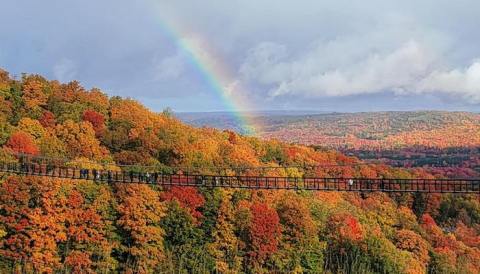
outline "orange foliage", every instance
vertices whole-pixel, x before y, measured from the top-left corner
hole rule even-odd
[[[101,146],[99,140],[95,136],[95,132],[91,124],[87,122],[76,123],[68,119],[64,124],[56,125],[56,131],[58,138],[64,142],[71,155],[80,156],[86,157],[90,159],[101,159],[109,153],[105,148]]]
[[[461,241],[468,246],[480,248],[480,236],[474,228],[470,228],[461,222],[459,222],[456,227],[455,234],[456,238]]]
[[[403,229],[397,232],[396,237],[397,243],[396,241],[396,246],[401,249],[406,250],[413,253],[417,260],[419,260],[422,264],[426,265],[429,261],[428,248],[428,244],[421,236],[410,230]]]
[[[22,98],[24,99],[26,107],[29,109],[34,109],[46,105],[47,101],[47,95],[43,92],[44,84],[34,76],[27,79],[24,84],[22,88],[23,93]]]
[[[19,153],[23,153],[27,154],[36,155],[39,153],[39,149],[30,135],[24,132],[20,131],[17,132],[11,135],[6,145],[7,147],[11,148],[14,152]]]
[[[56,268],[60,266],[60,258],[57,252],[57,243],[66,239],[66,233],[61,225],[62,219],[62,202],[57,198],[56,194],[60,186],[56,180],[49,179],[38,177],[9,177],[2,185],[0,189],[1,210],[0,221],[9,231],[8,235],[0,241],[0,255],[11,259],[25,262],[26,271],[30,266],[35,272],[44,273],[53,273]]]
[[[107,252],[109,252],[109,245],[106,238],[104,224],[103,220],[94,207],[86,206],[84,198],[80,192],[73,190],[69,195],[66,201],[67,206],[64,213],[64,218],[67,240],[68,245],[74,250],[65,254],[65,263],[72,268],[74,273],[83,273],[90,272],[92,267],[92,251],[83,249],[82,247],[89,245],[95,246],[95,251],[101,254],[102,253],[97,251],[102,248],[107,248]]]
[[[286,240],[293,242],[301,242],[302,239],[313,237],[315,230],[315,225],[312,219],[309,208],[305,200],[298,196],[292,193],[285,193],[278,204],[277,209],[281,224],[283,225],[283,233],[285,234]]]
[[[157,266],[159,265],[164,257],[163,242],[164,231],[159,225],[160,220],[165,214],[166,209],[159,199],[158,194],[148,186],[144,185],[120,185],[117,190],[120,201],[117,209],[120,216],[117,222],[129,236],[130,241],[125,248],[129,260],[127,266],[135,268],[128,271],[139,273],[148,273]]]
[[[59,99],[58,100],[69,103],[73,103],[75,101],[79,94],[81,94],[85,92],[84,88],[82,87],[78,81],[72,81],[68,83],[60,85],[58,89],[55,89],[54,94],[54,96]]]
[[[273,121],[265,121],[269,126],[261,134],[267,138],[276,138],[284,141],[312,145],[319,145],[333,148],[366,150],[389,149],[400,147],[422,146],[442,148],[463,146],[465,147],[476,146],[480,145],[480,118],[479,114],[457,112],[453,113],[443,112],[383,112],[340,114],[331,114],[308,117],[302,120],[297,119],[293,122],[288,120],[279,122],[278,119]]]
[[[358,220],[353,216],[347,213],[337,213],[339,214],[334,214],[330,216],[327,222],[327,228],[330,232],[333,238],[338,242],[343,242],[347,241],[356,242],[361,241],[364,237],[364,231],[362,226]]]
[[[72,269],[72,273],[95,273],[90,269],[92,262],[90,258],[90,254],[88,254],[84,252],[73,250],[65,259],[65,264],[71,268]]]

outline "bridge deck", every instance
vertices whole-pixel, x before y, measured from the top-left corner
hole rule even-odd
[[[59,178],[90,180],[111,183],[139,183],[163,186],[223,187],[228,188],[263,189],[280,189],[303,190],[334,191],[373,192],[403,192],[436,193],[465,193],[480,194],[480,179],[404,179],[382,178],[317,178],[309,177],[305,178],[283,177],[243,176],[205,175],[197,174],[191,175],[179,174],[145,173],[122,171],[102,171],[64,167],[56,167],[34,164],[0,164],[0,172],[34,176],[45,176]]]

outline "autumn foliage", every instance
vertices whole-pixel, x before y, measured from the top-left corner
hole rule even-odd
[[[109,184],[92,181],[5,174],[0,174],[0,273],[480,273],[480,200],[474,195],[316,192],[285,190],[258,190],[182,187],[165,187],[153,184]],[[441,172],[427,168],[397,168],[384,164],[357,165],[362,161],[332,149],[317,148],[239,135],[231,131],[189,127],[169,113],[154,113],[134,100],[108,96],[97,89],[86,90],[79,82],[62,83],[45,79],[37,75],[25,75],[16,80],[0,69],[0,164],[20,163],[19,153],[31,154],[30,160],[44,168],[51,164],[100,170],[107,169],[129,172],[160,173],[247,175],[296,177],[301,183],[303,176],[339,177],[434,178],[474,173],[466,169]],[[412,142],[441,141],[437,135],[427,136],[431,130],[421,121],[414,127],[407,122],[401,122],[397,127],[414,131],[411,136],[398,132],[385,138],[392,142]],[[346,134],[346,140],[366,139],[361,145],[380,143],[372,139],[382,136],[363,136],[364,130],[374,128],[383,132],[387,118],[381,115],[359,129],[356,137]],[[475,124],[469,115],[458,114],[468,122],[467,128],[476,141]],[[332,167],[308,168],[304,165],[323,165]],[[458,153],[458,148],[444,153]],[[421,152],[435,154],[435,149]],[[419,159],[409,161],[417,166]],[[296,166],[292,168],[280,168],[285,165]],[[442,131],[441,122],[436,129]],[[350,117],[339,120],[359,119]]]
[[[278,214],[275,210],[270,208],[265,203],[253,203],[250,208],[252,216],[249,232],[249,242],[251,250],[249,254],[252,259],[260,263],[262,263],[270,256],[277,251],[278,245],[278,238],[281,231]]]
[[[357,242],[363,239],[364,235],[364,232],[362,227],[358,220],[353,216],[349,214],[335,214],[330,217],[327,223],[328,230],[329,230],[335,240],[340,242],[345,241]]]
[[[169,201],[176,200],[180,205],[189,210],[189,211],[193,217],[198,219],[202,217],[202,213],[200,211],[201,207],[204,205],[205,201],[204,197],[200,195],[197,189],[193,187],[172,187],[170,190],[163,192],[161,196],[162,200]]]
[[[7,147],[11,148],[14,152],[21,153],[36,155],[40,152],[38,147],[31,136],[28,134],[24,132],[17,132],[13,134],[12,134],[6,144]]]
[[[105,126],[105,120],[102,114],[90,109],[87,109],[87,110],[83,112],[82,119],[84,121],[90,122],[92,125],[94,129],[97,136],[101,135],[104,130]]]

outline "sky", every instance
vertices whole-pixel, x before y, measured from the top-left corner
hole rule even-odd
[[[411,0],[399,1],[377,0],[348,1],[298,0],[294,1],[254,0],[140,0],[136,1],[118,0],[69,0],[2,0],[0,15],[0,66],[18,78],[23,73],[33,73],[64,82],[78,80],[87,88],[97,87],[109,94],[135,98],[156,111],[169,107],[176,111],[219,111],[232,109],[214,87],[215,82],[238,110],[298,110],[339,111],[419,110],[424,109],[480,111],[480,22],[479,18],[480,2],[475,0]],[[246,101],[238,105],[235,94],[240,95]]]

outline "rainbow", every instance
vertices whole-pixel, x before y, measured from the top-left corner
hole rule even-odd
[[[214,91],[221,100],[226,108],[233,116],[244,134],[253,135],[258,131],[260,126],[251,115],[247,115],[244,111],[254,109],[249,101],[246,97],[247,93],[246,90],[238,80],[236,80],[232,71],[213,47],[208,42],[208,41],[196,33],[191,32],[181,27],[181,24],[169,22],[166,20],[161,20],[161,27],[163,31],[187,57],[190,63],[201,75],[212,91]]]

